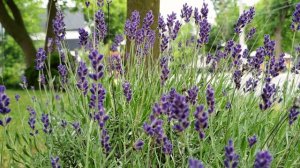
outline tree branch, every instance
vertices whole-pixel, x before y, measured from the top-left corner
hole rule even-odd
[[[25,28],[25,25],[21,15],[20,11],[17,6],[13,0],[6,0],[6,2],[8,6],[12,12],[16,25],[17,23],[20,27],[21,26]]]

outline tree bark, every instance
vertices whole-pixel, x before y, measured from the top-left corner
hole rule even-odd
[[[56,5],[57,0],[50,0],[48,1],[47,10],[47,21],[48,19],[47,26],[46,35],[44,48],[47,54],[48,52],[48,42],[49,38],[52,38],[53,41],[55,39],[55,35],[53,29],[52,23],[54,18],[55,18],[57,12]],[[53,51],[55,48],[55,43],[53,43]]]
[[[158,58],[159,57],[160,49],[159,51],[160,42],[158,36],[157,28],[158,24],[158,20],[160,8],[160,0],[127,0],[127,18],[130,18],[132,12],[135,10],[139,11],[141,18],[141,25],[143,21],[143,19],[146,15],[147,12],[149,12],[149,10],[152,10],[154,17],[154,22],[151,27],[152,29],[156,31],[156,36],[155,43],[153,47],[153,54],[154,60]],[[129,51],[130,45],[129,40],[127,40],[126,51]]]
[[[13,0],[10,0],[6,1],[6,3],[10,10],[14,18],[14,20],[9,14],[9,13],[6,8],[4,2],[4,0],[0,0],[0,21],[3,26],[8,34],[11,35],[21,48],[25,56],[25,62],[27,67],[30,67],[34,62],[34,58],[36,54],[36,50],[34,46],[33,42],[29,35],[29,34],[26,29],[25,26],[22,16],[19,9]]]

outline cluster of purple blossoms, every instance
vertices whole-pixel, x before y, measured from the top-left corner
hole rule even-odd
[[[171,154],[172,152],[172,148],[173,148],[171,143],[168,139],[164,132],[163,127],[163,120],[157,118],[153,116],[150,116],[150,124],[146,123],[144,123],[143,128],[147,135],[151,136],[155,140],[157,144],[162,145],[163,151],[166,154]]]
[[[178,121],[176,122],[178,123],[174,124],[173,129],[178,132],[182,132],[183,131],[188,127],[190,123],[189,122],[189,111],[190,111],[188,103],[187,104],[185,96],[181,95],[177,93],[176,92],[172,105],[171,104],[172,118],[174,119]]]
[[[249,50],[248,49],[244,49],[243,53],[242,54],[242,58],[248,58],[249,54]]]
[[[8,96],[6,95],[5,90],[6,90],[5,86],[1,85],[0,86],[0,114],[5,116],[5,119],[1,120],[0,118],[0,124],[1,126],[5,126],[9,124],[12,118],[11,117],[7,117],[7,114],[10,113],[11,109],[9,108],[10,100]]]
[[[246,34],[247,40],[248,40],[253,38],[256,32],[256,28],[251,28],[247,35]]]
[[[289,125],[291,125],[297,120],[300,113],[300,110],[298,106],[294,105],[293,105],[290,110],[289,114],[288,118],[289,116]]]
[[[242,75],[243,75],[241,70],[235,70],[233,74],[233,78],[235,85],[236,89],[240,89],[241,85],[241,81]]]
[[[79,122],[75,122],[71,124],[73,125],[72,126],[76,133],[79,134],[81,133],[81,129],[80,124]]]
[[[240,44],[236,44],[233,48],[232,50],[232,54],[233,62],[234,66],[238,69],[241,64],[241,56],[242,48]]]
[[[163,53],[168,47],[169,39],[166,35],[162,34],[160,48],[161,53]]]
[[[149,30],[151,25],[154,23],[154,16],[152,10],[151,10],[147,12],[145,17],[144,18],[142,28],[145,30]]]
[[[270,61],[269,72],[272,77],[275,77],[279,75],[279,72],[283,71],[286,68],[284,56],[286,55],[283,53],[281,54],[280,54],[278,59],[276,61],[275,56],[272,57]]]
[[[46,53],[46,52],[43,48],[39,48],[37,53],[36,55],[35,64],[36,62],[35,69],[39,71],[42,70],[43,70],[46,58],[47,58]]]
[[[143,141],[140,139],[136,141],[134,145],[134,149],[137,150],[141,150],[142,149],[144,145],[144,141]]]
[[[203,5],[201,9],[202,18],[206,18],[207,20],[208,12],[209,12],[208,9],[208,4],[204,3],[203,4]]]
[[[68,124],[67,121],[63,120],[61,120],[60,125],[64,128],[66,128],[67,124]]]
[[[237,168],[238,166],[239,159],[239,155],[236,154],[234,150],[233,141],[230,139],[228,143],[228,146],[225,147],[225,155],[224,166],[227,168]]]
[[[248,60],[249,65],[253,68],[251,69],[256,71],[256,73],[260,74],[261,70],[260,69],[261,64],[263,64],[265,57],[265,51],[263,47],[258,47],[260,48],[256,49],[256,53],[254,57]]]
[[[18,94],[15,95],[15,100],[18,102],[20,98],[20,95]]]
[[[58,71],[61,76],[61,81],[64,85],[65,84],[67,83],[67,79],[68,71],[66,65],[61,64],[59,65],[58,66]]]
[[[116,35],[113,43],[111,47],[112,52],[113,51],[117,51],[119,46],[120,46],[121,43],[124,39],[122,35]]]
[[[30,113],[30,117],[29,118],[28,123],[31,129],[30,135],[32,136],[36,136],[34,135],[38,134],[38,131],[35,126],[36,120],[36,114],[35,110],[31,107],[27,107],[28,112]]]
[[[98,39],[103,40],[105,37],[107,33],[107,25],[106,27],[104,12],[100,9],[95,15],[95,20],[96,30],[97,28],[96,32],[97,38],[100,38]]]
[[[254,91],[257,86],[258,82],[258,80],[252,77],[251,77],[246,81],[246,85],[244,89],[244,92]]]
[[[90,1],[86,1],[85,4],[87,8],[90,6]]]
[[[44,133],[48,134],[52,133],[52,129],[50,125],[49,119],[49,115],[47,114],[42,114],[41,120],[43,124],[44,128],[43,129]]]
[[[291,72],[296,73],[294,74],[299,74],[300,72],[300,61],[297,63],[292,67]]]
[[[56,38],[57,41],[60,41],[64,39],[66,32],[65,33],[65,28],[64,17],[62,11],[57,11],[56,15],[53,21],[53,28]]]
[[[204,168],[204,166],[202,162],[196,159],[190,158],[189,159],[189,168]]]
[[[112,72],[115,71],[122,75],[124,72],[122,66],[122,62],[120,54],[117,53],[113,53],[108,59],[110,71]]]
[[[254,164],[254,168],[269,168],[271,167],[271,163],[273,159],[272,155],[268,152],[270,151],[260,151],[262,152],[258,152],[256,155],[255,163]]]
[[[239,18],[237,22],[234,26],[234,28],[235,26],[234,31],[239,34],[240,32],[241,34],[241,29],[245,27],[246,25],[252,21],[255,14],[255,10],[254,7],[250,7],[250,9],[248,10],[243,12],[242,14]]]
[[[192,103],[190,104],[195,105],[197,101],[198,94],[199,88],[197,86],[193,86],[192,88],[187,91],[188,95],[186,97],[187,102]]]
[[[259,104],[259,106],[261,110],[265,110],[271,107],[274,101],[275,102],[276,100],[275,96],[276,90],[275,84],[271,84],[270,80],[272,79],[268,78],[266,82],[261,95],[263,102]]]
[[[86,45],[88,41],[88,36],[89,36],[87,31],[82,28],[80,28],[79,31],[79,38],[80,42],[79,42],[81,46],[86,46]]]
[[[195,129],[198,133],[199,131],[199,137],[202,139],[206,138],[205,137],[204,128],[205,130],[208,126],[208,113],[204,111],[204,107],[205,106],[201,105],[196,108],[196,113],[195,111],[194,115],[196,119],[195,124]]]
[[[46,78],[44,74],[42,72],[39,76],[38,82],[43,85],[47,84],[46,83]]]
[[[103,108],[104,101],[106,93],[106,91],[102,85],[100,83],[98,84],[93,83],[91,88],[90,89],[91,94],[89,106],[92,109],[97,109],[99,110]]]
[[[109,153],[111,149],[111,147],[109,143],[110,136],[108,134],[106,129],[102,129],[101,134],[101,144],[104,149],[105,153]]]
[[[199,37],[197,41],[199,46],[204,45],[202,44],[207,44],[209,40],[209,34],[211,29],[211,25],[208,23],[207,19],[204,19],[200,21],[199,25],[200,29],[199,33]]]
[[[130,84],[128,81],[126,81],[122,84],[123,90],[123,92],[126,98],[126,101],[129,102],[131,101],[132,97],[132,92]]]
[[[137,30],[140,24],[140,16],[139,12],[135,10],[135,11],[132,12],[130,19],[127,20],[125,24],[125,31],[124,31],[126,35],[130,40],[134,40],[136,38]]]
[[[256,135],[252,135],[254,136],[248,138],[248,144],[250,148],[254,146],[256,144],[257,140],[257,139]]]
[[[299,31],[300,29],[300,4],[299,2],[296,6],[296,8],[292,16],[292,22],[291,26],[290,26],[293,31]]]
[[[183,8],[181,10],[181,18],[184,19],[184,20],[187,24],[189,22],[193,12],[192,6],[188,6],[188,5],[186,2],[183,6]]]
[[[208,85],[206,92],[206,99],[208,107],[208,113],[210,114],[214,112],[215,106],[215,102],[214,91],[212,87],[210,86],[212,85]]]
[[[104,73],[103,70],[104,72],[104,67],[102,63],[101,62],[102,58],[103,60],[103,56],[102,54],[98,54],[98,51],[96,50],[94,50],[90,52],[89,57],[90,60],[94,71],[94,73],[91,73],[89,74],[90,78],[91,78],[96,81],[101,78],[102,78],[102,77]]]
[[[164,85],[169,76],[170,71],[168,67],[168,58],[166,57],[162,57],[160,61],[161,73],[161,77],[160,75],[161,81],[161,85]]]
[[[176,13],[173,12],[172,14],[168,15],[167,21],[167,25],[169,33],[170,39],[175,40],[182,25],[179,21],[180,20],[176,20]]]
[[[85,63],[81,61],[80,63],[79,61],[79,65],[77,71],[77,86],[83,93],[85,95],[87,94],[88,86],[88,82],[87,78],[88,70]]]
[[[61,167],[59,163],[59,157],[51,157],[51,164],[52,168],[61,168]]]
[[[228,56],[228,54],[229,56],[232,51],[234,46],[234,41],[232,40],[228,40],[226,43],[225,47],[224,48],[224,55],[225,53],[224,57]]]
[[[270,39],[270,35],[266,34],[264,37],[264,46],[265,54],[270,57],[274,56],[275,54],[274,55],[275,45],[275,41]]]
[[[161,36],[167,31],[166,26],[166,24],[162,15],[159,15],[158,22],[158,28],[157,28],[159,31],[159,37],[163,37]]]

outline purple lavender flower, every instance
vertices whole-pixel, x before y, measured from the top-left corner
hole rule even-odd
[[[249,55],[249,50],[248,49],[244,49],[243,53],[242,54],[242,58],[247,58]]]
[[[168,58],[166,57],[162,57],[160,61],[161,71],[161,77],[160,75],[161,81],[161,85],[164,85],[169,76],[170,71],[168,67]]]
[[[76,133],[79,133],[77,134],[81,133],[80,123],[79,122],[75,122],[73,123],[72,124],[72,125]]]
[[[189,158],[189,168],[204,168],[204,166],[202,162],[198,160],[193,158]]]
[[[158,22],[159,37],[163,37],[161,36],[167,31],[166,28],[166,24],[162,15],[159,15]]]
[[[175,23],[175,25],[173,29],[173,31],[171,35],[171,39],[175,40],[181,27],[181,23],[177,20]]]
[[[61,80],[63,84],[67,83],[67,77],[68,73],[67,68],[65,65],[61,64],[59,65],[58,66],[58,71],[61,76]]]
[[[207,19],[204,19],[200,21],[199,26],[200,26],[199,37],[197,41],[199,46],[202,46],[203,44],[207,44],[209,40],[209,33],[211,29],[211,25],[208,23]]]
[[[248,138],[248,143],[250,148],[254,146],[256,144],[257,140],[257,139],[256,135],[252,135],[254,136]]]
[[[296,8],[292,16],[292,22],[291,26],[290,26],[293,31],[299,31],[300,29],[300,4],[299,2],[296,6]]]
[[[109,153],[111,149],[111,147],[109,143],[109,140],[110,138],[108,134],[106,129],[103,129],[101,133],[101,142],[103,149],[104,147],[105,153]]]
[[[274,56],[275,45],[275,41],[274,41],[270,39],[270,35],[267,35],[267,33],[264,37],[264,44],[265,54],[270,57]]]
[[[42,72],[39,76],[38,82],[42,85],[45,85],[46,83],[46,78],[44,74]]]
[[[237,34],[241,33],[241,29],[245,27],[246,25],[252,21],[255,14],[255,10],[254,7],[250,7],[250,9],[246,11],[245,10],[239,18],[237,22],[234,26],[235,27],[234,30]]]
[[[174,12],[170,13],[172,14],[167,15],[167,25],[169,32],[169,34],[172,34],[173,26],[175,22],[176,18],[176,13]]]
[[[194,17],[193,15],[195,22],[195,24],[198,25],[201,20],[201,16],[199,12],[199,9],[196,7],[195,6],[194,13]]]
[[[135,142],[134,147],[135,150],[141,150],[143,148],[144,144],[144,142],[143,141],[139,139],[139,140]]]
[[[27,107],[28,112],[29,110],[30,116],[28,122],[29,125],[31,129],[30,135],[32,136],[36,136],[34,135],[38,134],[38,131],[35,126],[36,120],[36,114],[35,110],[31,107]]]
[[[144,18],[142,28],[145,30],[149,30],[151,25],[154,23],[154,16],[152,10],[151,10],[147,12],[145,17]]]
[[[171,155],[173,150],[173,146],[170,140],[165,136],[164,138],[163,136],[163,153],[170,155]]]
[[[193,86],[192,88],[187,91],[188,95],[186,98],[188,102],[192,104],[193,105],[195,105],[197,101],[197,99],[199,88],[197,86]]]
[[[225,147],[225,155],[224,166],[227,168],[234,168],[238,167],[239,157],[240,156],[236,154],[234,150],[233,140],[232,142],[231,138],[228,143],[228,146]]]
[[[124,72],[122,66],[122,62],[120,54],[112,54],[108,59],[110,60],[108,61],[110,66],[109,67],[111,72],[115,71],[122,75]]]
[[[88,86],[88,82],[87,78],[88,70],[85,63],[81,61],[80,63],[79,61],[79,65],[77,71],[77,86],[83,93],[85,95],[87,94]]]
[[[96,32],[97,38],[100,38],[98,39],[103,40],[105,37],[107,33],[107,25],[106,27],[104,12],[100,9],[95,15],[95,23],[97,31]]]
[[[289,125],[291,125],[298,119],[299,113],[300,115],[299,107],[298,107],[294,105],[293,105],[291,109],[290,108],[289,119]]]
[[[19,94],[15,94],[15,100],[18,101],[19,101],[20,97],[20,95]]]
[[[132,97],[132,92],[130,84],[128,81],[125,81],[122,85],[124,94],[126,98],[126,101],[129,102],[130,102],[130,101]]]
[[[5,86],[1,85],[0,86],[0,114],[2,114],[5,118],[4,117],[2,121],[0,118],[0,125],[5,126],[9,124],[11,120],[11,117],[7,116],[8,112],[9,114],[11,110],[9,107],[10,102],[10,98],[6,95],[5,90],[6,90]]]
[[[271,107],[273,103],[275,100],[274,96],[275,96],[276,91],[275,84],[272,84],[268,81],[266,82],[261,95],[263,101],[259,106],[261,110],[265,110]],[[268,80],[270,80],[269,78]]]
[[[183,8],[181,10],[181,18],[184,19],[184,20],[187,24],[190,20],[190,16],[191,17],[193,11],[192,6],[188,6],[188,5],[186,2],[183,6]]]
[[[234,45],[234,41],[232,40],[228,40],[230,41],[227,41],[224,49],[226,56],[230,54],[233,49]]]
[[[47,57],[46,54],[45,50],[43,48],[39,48],[37,53],[36,56],[35,64],[36,62],[35,69],[39,71],[43,69],[44,68],[44,64]]]
[[[195,119],[196,117],[195,126],[195,130],[199,133],[199,137],[202,139],[206,138],[205,137],[204,128],[205,130],[208,126],[208,116],[207,112],[204,111],[204,107],[205,106],[201,105],[196,108],[196,112],[194,114]]]
[[[85,4],[87,8],[90,6],[90,2],[88,1],[86,1]]]
[[[121,43],[124,39],[122,35],[120,34],[118,35],[116,35],[114,41],[114,42],[111,47],[112,52],[113,51],[117,51],[117,49],[120,45]]]
[[[93,83],[91,89],[90,88],[91,95],[89,107],[92,108],[96,108],[94,109],[98,108],[99,109],[97,110],[102,109],[106,93],[106,91],[103,86],[99,83],[97,84]]]
[[[215,102],[214,91],[212,87],[210,86],[212,85],[208,85],[206,92],[206,99],[208,107],[208,112],[209,114],[213,113],[215,106]]]
[[[163,34],[161,38],[160,50],[162,54],[168,47],[169,39],[166,35]]]
[[[61,167],[59,163],[59,157],[51,157],[51,162],[52,168],[61,168]]]
[[[47,114],[42,114],[42,116],[41,120],[43,124],[44,127],[43,130],[46,134],[50,134],[52,132],[52,128],[51,128],[49,120],[49,115]]]
[[[140,22],[140,16],[139,12],[135,10],[135,11],[132,12],[130,19],[127,20],[125,24],[125,31],[124,31],[127,36],[130,40],[134,40],[136,36],[137,30],[139,26]]]
[[[79,31],[79,38],[80,42],[79,42],[81,46],[85,46],[87,44],[88,38],[88,32],[86,31],[82,28],[80,28]]]
[[[185,96],[181,95],[177,93],[174,98],[171,109],[172,113],[172,118],[176,120],[177,120],[177,122],[173,127],[174,130],[178,132],[181,132],[185,130],[189,125],[189,109],[190,111],[188,104],[187,104]]]
[[[91,78],[96,81],[101,78],[102,78],[104,71],[103,73],[104,68],[103,64],[101,62],[102,58],[103,60],[103,56],[102,54],[98,54],[98,51],[96,50],[94,50],[90,52],[89,57],[90,61],[91,61],[94,72],[89,74],[90,78]]]
[[[256,33],[256,28],[251,28],[247,35],[246,34],[247,40],[248,40],[253,38],[255,33]]]
[[[235,70],[234,74],[233,75],[234,82],[236,87],[236,89],[240,89],[241,85],[242,71],[238,70]]]
[[[271,167],[271,163],[273,159],[272,155],[268,152],[270,151],[261,151],[257,153],[256,156],[255,162],[254,164],[254,168],[269,168]]]
[[[251,77],[246,81],[246,85],[244,89],[244,92],[253,91],[254,91],[257,86],[258,82],[258,80],[257,80],[252,77]]]
[[[207,19],[208,13],[209,12],[208,9],[208,4],[204,3],[203,4],[201,10],[202,17],[203,19]]]
[[[60,41],[64,39],[66,32],[65,33],[65,28],[64,17],[62,11],[58,10],[56,14],[55,19],[53,21],[53,29],[56,36],[56,40]]]

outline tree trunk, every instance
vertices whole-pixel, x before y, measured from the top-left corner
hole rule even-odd
[[[150,10],[152,10],[154,17],[154,22],[151,28],[156,31],[156,38],[155,43],[153,49],[153,54],[154,60],[158,58],[159,56],[160,51],[159,48],[160,44],[158,36],[157,28],[158,24],[158,20],[160,8],[160,0],[127,0],[127,18],[130,18],[132,12],[135,10],[139,11],[141,18],[141,25],[143,21],[143,19],[146,15],[146,13]],[[130,45],[129,40],[127,40],[126,51],[126,52],[129,51]]]
[[[47,26],[46,35],[44,48],[47,54],[48,52],[48,42],[49,38],[55,39],[55,35],[53,29],[52,23],[54,18],[55,18],[57,12],[56,5],[57,0],[50,0],[48,1],[47,10],[47,21],[48,19]],[[55,43],[53,43],[53,51],[55,48]]]
[[[32,65],[33,65],[36,52],[33,42],[28,33],[25,27],[22,16],[20,12],[20,11],[16,5],[13,0],[6,1],[7,6],[8,6],[14,18],[14,20],[9,14],[9,13],[6,8],[3,0],[0,0],[0,21],[3,26],[10,36],[11,35],[21,48],[25,56],[25,60],[27,68],[28,67]]]
[[[275,34],[275,42],[276,40],[275,49],[275,53],[277,59],[282,52],[282,26],[280,25],[276,27]]]

